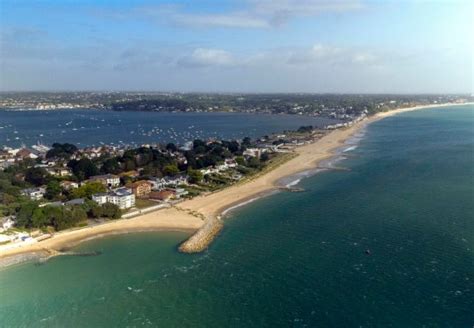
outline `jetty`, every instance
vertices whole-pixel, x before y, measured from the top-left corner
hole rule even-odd
[[[198,253],[204,251],[211,243],[223,228],[223,224],[220,217],[210,217],[204,225],[194,234],[188,239],[182,243],[179,247],[179,251],[185,253]]]

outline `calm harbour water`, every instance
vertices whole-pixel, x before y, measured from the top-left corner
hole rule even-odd
[[[370,124],[358,143],[346,146],[352,150],[340,154],[347,158],[337,163],[351,171],[326,171],[302,180],[300,184],[307,191],[300,193],[280,193],[261,199],[236,210],[227,220],[224,231],[206,253],[194,255],[179,254],[175,247],[188,236],[184,233],[142,233],[108,237],[83,243],[77,250],[100,250],[103,254],[95,257],[58,257],[40,266],[28,263],[0,271],[0,327],[347,327],[473,327],[474,318],[474,107],[415,111]]]
[[[277,115],[234,113],[160,113],[138,112],[119,112],[92,110],[21,111],[0,111],[0,146],[19,146],[23,144],[28,146],[41,142],[47,145],[57,142],[68,142],[76,144],[82,147],[87,146],[104,144],[138,144],[162,142],[163,143],[171,142],[182,143],[198,138],[207,139],[211,137],[227,139],[241,139],[247,136],[254,138],[286,130],[293,130],[303,125],[311,125],[320,127],[338,121],[331,119],[301,116],[295,115]]]

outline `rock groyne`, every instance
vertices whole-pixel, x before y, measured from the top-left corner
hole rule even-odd
[[[223,228],[223,224],[220,218],[216,217],[217,218],[208,218],[207,222],[193,235],[179,246],[179,251],[185,253],[196,253],[204,251],[210,244]]]

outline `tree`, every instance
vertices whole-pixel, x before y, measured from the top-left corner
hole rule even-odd
[[[264,162],[269,160],[270,158],[268,154],[269,153],[263,153],[260,158],[262,162],[263,160]]]
[[[110,219],[119,219],[121,216],[121,212],[120,208],[116,205],[111,203],[106,203],[102,205],[102,215]]]
[[[107,159],[103,164],[101,168],[102,172],[106,174],[112,173],[113,174],[119,173],[121,170],[120,164],[116,158],[109,158],[111,159]]]
[[[236,161],[238,165],[244,166],[245,164],[245,160],[243,156],[239,156],[235,158],[235,162]]]
[[[163,170],[163,173],[168,176],[174,176],[178,174],[179,174],[179,170],[177,166],[174,164],[168,164],[170,165],[166,165]]]
[[[87,220],[87,214],[85,210],[79,206],[73,206],[71,212],[72,221],[76,224]]]
[[[66,229],[72,226],[70,222],[69,221],[69,216],[64,214],[63,208],[58,206],[45,206],[43,209],[44,213],[46,217],[51,223],[57,231],[61,230]]]
[[[166,145],[166,149],[171,152],[176,152],[178,150],[177,146],[173,143],[169,143]]]
[[[45,197],[50,200],[56,199],[60,194],[61,192],[61,188],[59,182],[55,180],[51,180],[47,185],[46,190]]]
[[[260,166],[261,165],[259,159],[255,157],[251,157],[247,162],[247,166],[253,168],[259,168]]]
[[[228,145],[228,148],[231,153],[235,153],[239,151],[240,147],[239,143],[237,141],[233,140],[234,141],[230,141]]]
[[[54,143],[51,148],[46,154],[46,158],[51,158],[56,157],[68,159],[69,158],[77,151],[77,147],[75,145],[67,143],[62,144],[58,143]]]
[[[16,225],[20,227],[31,227],[32,219],[32,217],[34,210],[38,208],[37,204],[33,202],[28,202],[21,204],[16,216]]]
[[[74,160],[69,162],[68,165],[72,169],[75,176],[81,181],[90,177],[98,174],[99,172],[98,168],[97,167],[90,159],[86,158],[83,158],[79,160],[80,161]]]
[[[27,170],[25,174],[25,181],[26,181],[36,186],[40,186],[45,184],[47,182],[47,178],[48,174],[43,168],[38,168],[32,167]]]
[[[246,147],[252,146],[251,145],[251,139],[249,137],[245,137],[242,141],[242,145]]]
[[[189,169],[188,172],[189,182],[192,183],[197,183],[201,182],[203,178],[203,174],[198,170]]]
[[[31,221],[31,224],[32,226],[38,228],[42,228],[47,226],[51,224],[50,220],[49,219],[45,214],[43,210],[43,208],[37,208],[33,211]]]
[[[95,206],[92,206],[90,210],[90,215],[95,218],[99,218],[103,216],[103,213],[102,206],[95,204]]]
[[[72,190],[71,194],[73,198],[89,198],[94,194],[104,192],[106,191],[106,188],[102,183],[98,182],[91,182],[85,184],[80,187],[73,190]]]

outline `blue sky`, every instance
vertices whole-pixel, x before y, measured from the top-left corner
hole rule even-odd
[[[256,92],[427,93],[473,93],[473,6],[470,1],[396,1],[330,0],[154,1],[21,1],[1,0],[0,8],[0,90],[128,90]]]

